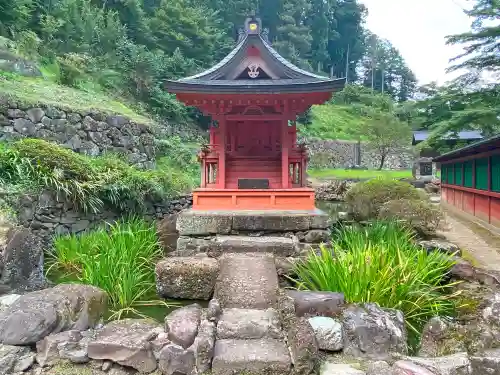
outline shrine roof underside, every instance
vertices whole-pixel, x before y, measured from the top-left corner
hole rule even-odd
[[[224,59],[214,66],[198,74],[178,80],[168,80],[165,84],[168,91],[174,93],[188,93],[205,92],[227,94],[255,94],[264,93],[271,94],[317,92],[333,92],[342,90],[345,84],[345,78],[333,79],[308,72],[299,68],[284,58],[275,50],[271,46],[261,31],[261,23],[259,19],[250,18],[246,21],[244,31],[240,32],[240,37],[236,46]]]

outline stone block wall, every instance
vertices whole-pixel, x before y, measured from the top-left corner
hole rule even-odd
[[[31,230],[35,235],[41,238],[45,242],[49,242],[54,234],[77,234],[89,229],[92,229],[102,225],[107,222],[113,222],[126,215],[134,214],[133,209],[122,212],[118,212],[112,209],[104,209],[98,213],[86,213],[81,211],[74,207],[71,203],[49,191],[44,191],[39,196],[29,195],[24,195],[18,199],[16,206],[18,224]],[[189,195],[162,202],[146,202],[144,212],[137,213],[139,216],[151,221],[162,219],[164,216],[177,213],[192,206],[192,196]]]
[[[155,144],[154,125],[137,123],[124,116],[106,114],[98,111],[88,110],[81,111],[45,106],[31,106],[18,103],[14,100],[0,97],[0,140],[14,140],[25,137],[42,139],[60,144],[76,152],[92,156],[97,156],[105,152],[112,152],[125,155],[130,163],[139,167],[147,168],[153,166],[155,158]]]
[[[356,141],[332,140],[306,140],[311,157],[310,166],[314,168],[347,168],[354,165],[358,165],[364,168],[373,169],[378,169],[380,162],[380,155],[372,149],[365,143],[358,144]],[[411,169],[415,158],[413,151],[410,146],[404,146],[399,150],[389,155],[386,160],[384,166],[385,169]]]

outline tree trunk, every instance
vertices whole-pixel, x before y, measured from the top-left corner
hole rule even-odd
[[[386,158],[386,154],[384,153],[385,154],[381,154],[380,164],[378,170],[382,170],[382,169],[384,166]]]

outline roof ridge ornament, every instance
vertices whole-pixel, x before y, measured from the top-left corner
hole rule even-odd
[[[259,35],[261,32],[262,26],[262,22],[260,18],[254,17],[250,17],[246,19],[245,24],[245,28],[246,34],[251,35]]]

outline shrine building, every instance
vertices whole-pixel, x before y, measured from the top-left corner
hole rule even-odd
[[[259,18],[248,18],[240,34],[236,47],[221,61],[211,68],[199,74],[178,80],[166,82],[166,90],[175,94],[178,100],[189,106],[195,106],[212,119],[209,144],[202,148],[199,157],[202,166],[200,187],[193,192],[193,210],[315,210],[314,190],[307,187],[306,175],[308,156],[306,146],[297,143],[296,117],[313,105],[327,102],[334,92],[342,90],[346,79],[331,79],[302,70],[278,54],[271,46]]]

